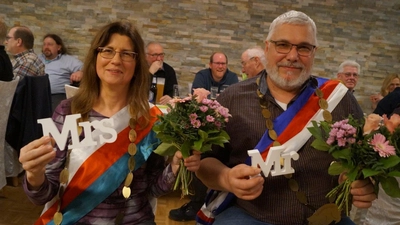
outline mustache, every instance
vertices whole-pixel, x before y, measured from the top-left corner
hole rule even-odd
[[[279,66],[286,67],[292,67],[302,69],[304,69],[305,66],[302,63],[298,62],[293,63],[291,62],[281,62],[276,64],[278,65],[276,66],[281,67]]]

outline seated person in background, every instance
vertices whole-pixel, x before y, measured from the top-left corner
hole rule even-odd
[[[353,96],[337,81],[311,76],[312,67],[318,43],[316,26],[313,20],[304,13],[296,11],[289,11],[279,16],[270,24],[269,32],[265,41],[266,71],[255,79],[245,80],[225,90],[217,99],[232,115],[225,129],[230,136],[230,142],[223,147],[214,145],[212,150],[203,154],[200,167],[196,174],[203,183],[210,188],[233,193],[237,198],[223,211],[215,217],[214,225],[230,224],[241,225],[300,225],[309,224],[307,219],[315,213],[317,209],[329,203],[326,194],[344,180],[344,176],[332,176],[328,174],[328,168],[334,159],[330,154],[315,149],[310,145],[314,139],[308,131],[306,136],[296,137],[296,134],[306,128],[307,120],[322,109],[317,105],[321,98],[315,98],[318,89],[325,94],[324,98],[328,98],[326,91],[327,87],[336,88],[343,90],[334,97],[339,102],[330,113],[334,121],[340,120],[350,114],[359,119],[363,117],[362,111]],[[299,157],[296,161],[289,159],[295,172],[289,175],[272,176],[268,174],[261,174],[261,169],[245,163],[250,159],[247,151],[257,148],[267,154],[271,145],[285,148],[288,139],[296,143],[290,145],[292,151],[297,151]],[[354,205],[365,208],[370,206],[372,201],[376,198],[371,181],[368,179],[353,181],[351,191]],[[340,225],[355,224],[347,217],[342,214]],[[322,214],[314,224],[330,224]],[[304,121],[304,125],[297,122],[288,123],[291,121]],[[206,218],[200,211],[199,218]]]
[[[43,39],[42,53],[39,57],[45,65],[45,72],[49,75],[49,79],[51,87],[52,101],[52,108],[53,112],[56,107],[62,100],[66,99],[65,88],[65,84],[72,84],[75,86],[79,85],[80,79],[81,81],[83,75],[82,68],[83,63],[78,59],[73,56],[67,54],[67,49],[64,44],[62,40],[58,35],[54,34],[46,34]]]
[[[244,51],[241,56],[242,73],[245,73],[247,76],[247,78],[251,78],[256,76],[262,73],[265,67],[266,61],[263,48],[257,47],[253,47],[255,48],[250,48]]]
[[[13,67],[14,76],[21,76],[21,80],[25,76],[41,76],[45,75],[45,66],[43,63],[33,51],[34,42],[34,38],[33,34],[30,29],[24,26],[15,26],[9,30],[8,34],[7,34],[5,43],[7,52],[13,55],[12,63]]]
[[[5,23],[0,19],[0,81],[10,81],[12,80],[14,76],[13,72],[13,68],[9,57],[5,50],[5,48],[4,44],[7,33],[7,27]]]
[[[346,60],[340,64],[339,69],[337,75],[337,79],[341,80],[346,87],[353,93],[358,81],[360,70],[360,66],[357,62],[350,60]]]
[[[216,52],[211,55],[210,60],[209,66],[210,68],[202,70],[197,73],[193,82],[192,93],[194,88],[203,88],[209,91],[213,85],[220,89],[223,85],[230,85],[238,83],[238,78],[236,74],[228,70],[227,67],[228,60],[226,55],[221,52]],[[176,221],[186,221],[195,220],[196,214],[201,207],[204,202],[207,192],[207,188],[198,178],[194,176],[191,184],[194,191],[194,195],[190,196],[191,201],[183,205],[179,208],[171,210],[169,213],[169,218]]]
[[[203,88],[210,91],[212,86],[218,87],[218,92],[219,94],[223,85],[231,85],[239,82],[238,77],[236,73],[229,71],[228,66],[228,59],[226,55],[222,52],[214,52],[210,57],[209,68],[201,70],[196,74],[192,86],[192,90],[198,88]]]
[[[390,74],[392,75],[388,75],[384,80],[381,87],[380,93],[373,95],[370,96],[370,99],[372,103],[372,109],[375,109],[379,101],[384,97],[395,89],[395,88],[400,87],[400,79],[398,75],[396,74]]]
[[[163,157],[152,152],[160,142],[151,129],[161,111],[148,102],[149,87],[148,70],[145,58],[144,43],[136,28],[131,23],[115,22],[102,27],[95,36],[89,49],[84,67],[84,75],[80,84],[79,93],[75,97],[62,101],[54,113],[52,118],[60,132],[67,127],[67,116],[71,114],[82,114],[78,121],[100,126],[86,127],[74,136],[69,132],[68,140],[78,139],[81,144],[88,134],[92,134],[95,146],[79,147],[68,150],[68,144],[61,144],[54,151],[50,137],[45,136],[30,143],[21,149],[20,161],[26,171],[23,184],[24,190],[32,202],[39,205],[47,203],[43,213],[36,224],[45,224],[54,219],[54,223],[71,224],[138,224],[155,225],[153,210],[148,197],[154,198],[169,192],[174,184],[182,155],[178,150],[167,165]],[[102,120],[112,118],[114,123],[108,123],[107,128],[113,128],[118,134],[114,142],[104,144],[100,141],[103,135],[110,139],[110,133],[98,128],[93,133],[84,129],[102,127]],[[197,171],[200,161],[200,154],[194,154],[183,161],[189,171]]]
[[[173,95],[173,85],[178,84],[175,70],[171,66],[164,62],[164,58],[165,54],[163,48],[160,43],[156,42],[149,42],[146,47],[146,59],[149,66],[149,71],[152,76],[160,77],[165,79],[164,89],[162,97],[160,99],[160,104],[166,104],[172,99]]]

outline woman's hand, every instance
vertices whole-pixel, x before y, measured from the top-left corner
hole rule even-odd
[[[45,169],[46,165],[54,159],[56,155],[56,153],[53,149],[51,138],[47,136],[43,136],[42,138],[34,140],[22,148],[21,148],[19,160],[21,163],[23,168],[26,172],[26,175],[28,183],[28,187],[32,190],[37,190],[43,183],[45,179]]]
[[[201,152],[197,151],[193,151],[193,154],[184,160],[184,166],[190,171],[195,172],[199,169],[200,165]],[[180,165],[180,163],[183,158],[182,153],[179,151],[177,151],[174,155],[172,160],[171,163],[172,170],[175,175],[176,175]]]

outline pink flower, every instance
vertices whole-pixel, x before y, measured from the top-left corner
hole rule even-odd
[[[207,115],[206,118],[207,121],[210,122],[214,122],[215,120],[215,118],[213,116],[209,115]]]
[[[371,145],[374,150],[374,151],[378,152],[381,157],[388,157],[396,154],[395,149],[392,145],[390,145],[388,140],[385,139],[387,138],[383,135],[379,133],[377,133],[376,135],[375,133],[370,143]]]
[[[204,100],[202,99],[207,99],[207,97],[210,93],[209,91],[203,88],[195,88],[193,92],[193,96],[196,96],[196,99],[198,103],[200,103]]]
[[[199,109],[203,112],[207,112],[208,108],[207,106],[203,105],[204,106],[200,106]]]
[[[371,114],[369,115],[368,115],[365,121],[365,123],[363,129],[364,135],[367,134],[369,134],[371,131],[379,129],[380,125],[381,120],[382,122],[382,117],[377,114]]]
[[[201,122],[198,120],[194,120],[190,122],[192,123],[190,124],[192,124],[194,128],[199,128],[201,126]]]
[[[400,125],[400,116],[397,114],[393,114],[390,118],[389,120],[386,115],[383,115],[383,118],[384,124],[390,132],[390,133],[394,133],[393,132],[395,129],[396,128]]]

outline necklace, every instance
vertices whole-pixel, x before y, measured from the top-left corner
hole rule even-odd
[[[335,198],[330,198],[329,201],[330,203],[324,205],[317,209],[309,204],[306,194],[302,191],[299,190],[299,185],[297,181],[293,178],[292,174],[288,174],[284,176],[288,179],[288,184],[290,189],[295,192],[297,200],[304,205],[314,211],[313,215],[306,219],[309,221],[309,225],[329,225],[334,221],[339,222],[341,218],[339,209],[333,202]],[[259,98],[259,103],[261,108],[261,112],[266,121],[266,127],[268,130],[268,134],[273,142],[272,146],[279,146],[282,144],[277,141],[278,136],[274,129],[274,125],[271,117],[272,115],[268,107],[268,102],[265,97],[266,94],[262,94],[260,90],[260,77],[256,79],[257,86],[258,84],[257,94]],[[319,107],[323,110],[323,117],[325,121],[332,121],[332,116],[328,110],[328,102],[323,97],[323,93],[318,87],[318,81],[314,78],[312,78],[313,86],[316,86],[315,93],[318,98],[319,98],[318,103]],[[283,166],[283,158],[281,158],[280,162]]]

